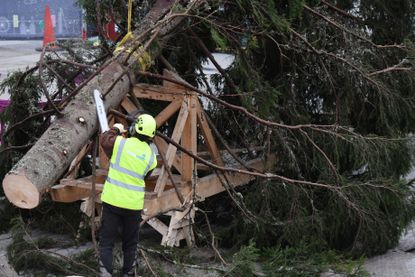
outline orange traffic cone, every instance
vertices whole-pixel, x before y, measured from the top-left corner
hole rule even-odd
[[[45,8],[44,23],[44,31],[43,44],[43,48],[47,46],[49,43],[53,43],[56,42],[56,39],[52,22],[52,19],[50,9],[48,5],[47,4]],[[53,45],[52,48],[54,47]]]

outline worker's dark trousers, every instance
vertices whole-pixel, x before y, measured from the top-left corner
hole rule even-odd
[[[121,230],[122,239],[123,261],[123,273],[126,273],[133,268],[135,260],[138,241],[139,228],[139,224],[141,217],[141,211],[137,211],[120,208],[103,202],[103,209],[101,227],[99,236],[100,256],[100,260],[109,273],[113,273],[113,249],[115,241],[118,235],[118,231]]]

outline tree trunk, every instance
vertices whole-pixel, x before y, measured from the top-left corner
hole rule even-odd
[[[32,208],[37,206],[40,202],[41,195],[52,185],[59,179],[72,161],[91,136],[96,132],[99,125],[98,123],[93,93],[94,88],[104,92],[123,71],[123,68],[116,62],[112,62],[78,94],[74,98],[63,111],[64,116],[55,120],[47,130],[31,149],[27,153],[12,169],[6,176],[3,182],[3,186],[5,194],[10,201],[17,206],[23,208]],[[107,95],[104,102],[107,110],[110,107],[117,107],[125,94],[130,88],[129,78],[125,75],[115,86],[113,90]],[[79,121],[82,117],[85,121]]]
[[[92,90],[97,89],[103,93],[107,91],[115,80],[123,73],[124,69],[118,62],[112,62],[74,97],[63,111],[64,116],[56,119],[42,136],[20,161],[16,164],[3,180],[3,189],[8,200],[18,207],[28,209],[36,207],[40,203],[42,194],[60,178],[77,154],[90,138],[96,132],[99,125]],[[104,102],[107,112],[110,107],[117,107],[130,89],[131,84],[128,76],[124,75],[116,84],[106,97]],[[153,25],[175,2],[171,0],[157,0],[141,27],[136,33],[136,37],[142,32]],[[181,21],[175,20],[165,27],[160,34],[165,33]],[[124,53],[118,60],[123,61],[126,55]],[[138,59],[130,58],[131,63],[136,63]],[[81,123],[80,118],[86,120]]]

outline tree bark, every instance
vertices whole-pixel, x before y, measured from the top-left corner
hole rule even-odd
[[[99,125],[92,90],[97,89],[104,93],[110,88],[113,83],[125,70],[118,61],[114,61],[109,64],[79,92],[63,111],[63,117],[56,119],[42,136],[20,161],[16,164],[3,180],[3,189],[8,200],[18,207],[29,209],[36,207],[41,201],[42,196],[61,176],[81,149],[96,132]],[[118,106],[131,87],[130,79],[125,74],[106,96],[104,102],[106,110]],[[175,1],[171,0],[157,0],[152,9],[148,14],[140,29],[135,33],[136,37],[145,30],[154,25],[156,21],[170,9]],[[181,21],[176,19],[163,29],[164,34]],[[126,57],[126,53],[118,58],[121,63]],[[133,55],[128,62],[137,63]],[[82,116],[84,122],[79,121]]]
[[[74,98],[63,111],[64,116],[55,120],[38,141],[12,169],[6,176],[3,182],[3,187],[5,194],[10,202],[21,208],[34,208],[40,203],[41,195],[61,176],[78,153],[92,135],[96,132],[99,125],[97,118],[95,104],[91,93],[96,89],[104,92],[123,71],[123,68],[116,62],[112,62],[83,89]],[[110,107],[117,107],[125,94],[130,88],[130,83],[128,78],[125,74],[115,86],[113,90],[107,95],[104,102],[107,110]],[[81,117],[85,121],[79,121]]]

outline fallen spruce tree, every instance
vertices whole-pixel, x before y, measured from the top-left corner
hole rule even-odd
[[[157,34],[158,43],[162,43],[164,37],[168,35],[170,29],[180,21],[169,15],[168,11],[172,9],[173,1],[158,1],[147,15],[146,19],[140,29],[136,31],[134,40],[136,44],[131,45],[127,41],[127,45],[123,46],[125,50],[107,61],[90,77],[84,86],[73,91],[57,105],[52,101],[48,102],[57,114],[56,118],[37,142],[13,168],[3,180],[3,188],[6,195],[11,202],[21,208],[34,208],[40,203],[41,197],[51,185],[55,183],[68,167],[77,154],[98,128],[97,114],[93,97],[93,90],[98,89],[105,97],[106,110],[112,107],[117,107],[128,92],[134,82],[135,76],[133,68],[145,67],[146,59],[150,59],[151,55],[157,56],[157,52],[151,54],[146,51]],[[40,76],[43,68],[50,67],[41,60],[38,68]],[[44,91],[49,100],[49,93],[43,82]],[[154,34],[150,34],[150,30],[154,30]],[[141,44],[141,49],[136,45]],[[163,21],[162,16],[166,16]]]
[[[326,1],[236,1],[133,1],[134,18],[142,18],[128,47],[137,52],[125,51],[103,63],[102,59],[87,64],[83,56],[72,52],[66,61],[55,61],[46,54],[37,67],[3,82],[2,86],[12,89],[13,105],[1,116],[9,128],[4,137],[6,143],[2,151],[4,181],[3,187],[8,198],[20,207],[33,208],[39,204],[45,191],[60,178],[82,146],[97,132],[97,122],[91,92],[95,87],[108,94],[105,99],[108,106],[117,106],[136,80],[157,84],[163,68],[173,69],[189,83],[212,95],[205,108],[224,143],[248,149],[256,145],[265,145],[268,152],[277,154],[278,162],[268,174],[277,178],[260,178],[251,186],[206,200],[200,208],[214,211],[209,219],[211,223],[223,227],[215,234],[221,246],[238,247],[253,241],[257,250],[278,246],[318,245],[315,249],[335,249],[357,256],[381,253],[394,246],[414,215],[411,183],[402,178],[410,169],[413,151],[407,137],[414,131],[413,47],[414,25],[412,15],[415,8],[410,1],[403,1],[398,8],[384,0],[373,4],[368,1],[337,1],[335,5]],[[102,0],[99,13],[95,1],[80,1],[88,12],[91,21],[105,24],[105,14],[110,15],[126,31],[125,6]],[[34,107],[35,99],[27,93],[31,90],[45,90],[41,82],[59,83],[60,101],[51,100],[44,110]],[[213,55],[214,50],[232,54],[234,60],[230,67],[222,68]],[[203,65],[208,59],[219,72],[208,77],[203,70]],[[84,73],[86,82],[77,86],[73,77]],[[150,56],[152,63],[142,68],[143,52]],[[107,44],[99,54],[114,52],[113,45]],[[22,102],[30,102],[24,113],[16,112]],[[147,110],[159,110],[150,101]],[[205,221],[202,215],[196,223],[203,225]],[[79,117],[86,119],[86,124],[79,122]],[[249,258],[256,259],[252,251]]]

